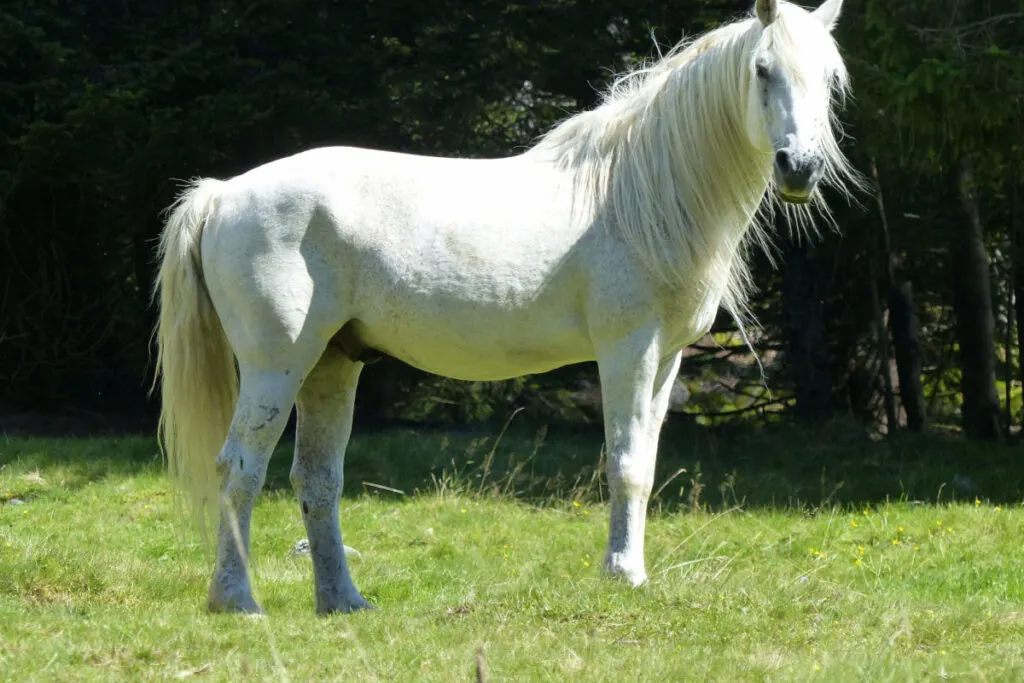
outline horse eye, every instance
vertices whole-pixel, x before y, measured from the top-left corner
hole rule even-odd
[[[764,63],[759,63],[755,65],[755,70],[757,78],[765,81],[769,79],[770,75],[769,69]]]

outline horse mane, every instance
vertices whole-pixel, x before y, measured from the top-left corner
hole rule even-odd
[[[670,287],[694,280],[722,296],[722,303],[743,331],[743,319],[750,315],[746,303],[752,284],[747,256],[749,240],[762,246],[771,259],[768,226],[775,211],[781,207],[794,227],[813,227],[812,209],[832,220],[819,191],[815,191],[811,204],[801,207],[783,204],[775,198],[771,150],[757,150],[750,142],[746,129],[744,101],[751,77],[753,53],[763,34],[775,56],[793,77],[799,79],[809,54],[799,41],[828,41],[818,59],[830,59],[837,78],[826,95],[830,100],[830,121],[821,143],[827,169],[821,183],[836,187],[845,195],[844,179],[856,179],[833,134],[838,125],[831,110],[831,99],[847,91],[846,71],[832,40],[822,26],[821,37],[808,36],[806,11],[781,1],[777,20],[765,29],[754,17],[727,24],[690,41],[683,40],[667,54],[623,74],[610,85],[597,108],[570,117],[543,135],[534,148],[552,153],[557,164],[571,173],[574,185],[574,207],[582,207],[584,220],[600,220],[621,237],[658,282]]]

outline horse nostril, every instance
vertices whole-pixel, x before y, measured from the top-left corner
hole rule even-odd
[[[775,161],[779,171],[783,174],[789,173],[793,170],[792,167],[791,155],[786,149],[781,149],[776,152]]]

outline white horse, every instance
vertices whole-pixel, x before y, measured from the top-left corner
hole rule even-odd
[[[758,207],[785,202],[790,212],[822,207],[819,180],[839,188],[857,179],[836,143],[832,103],[848,87],[843,61],[831,34],[843,0],[828,0],[812,13],[782,0],[757,0],[752,16],[715,30],[616,80],[599,107],[561,122],[521,156],[486,160],[435,158],[353,148],[319,148],[269,163],[230,180],[198,179],[172,205],[160,245],[158,361],[162,393],[161,438],[170,466],[202,515],[219,516],[215,566],[207,603],[212,611],[257,612],[247,569],[251,512],[269,461],[293,405],[299,410],[292,476],[311,550],[318,614],[370,607],[351,580],[339,525],[339,501],[358,376],[366,360],[384,353],[430,373],[466,380],[499,380],[596,359],[602,388],[611,511],[604,569],[636,586],[645,582],[644,533],[659,434],[683,347],[707,332],[720,305],[739,317],[750,280],[743,249],[745,238],[764,239]]]

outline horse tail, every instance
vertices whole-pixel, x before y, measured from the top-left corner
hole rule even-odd
[[[159,301],[159,317],[154,333],[158,345],[157,366],[152,388],[160,381],[162,402],[157,436],[166,458],[169,472],[189,500],[193,518],[206,538],[209,521],[216,520],[219,486],[216,459],[227,435],[238,393],[238,382],[233,353],[206,287],[202,270],[200,247],[204,228],[224,184],[216,179],[200,179],[192,183],[167,210],[169,215],[159,243],[160,267],[153,294]]]

